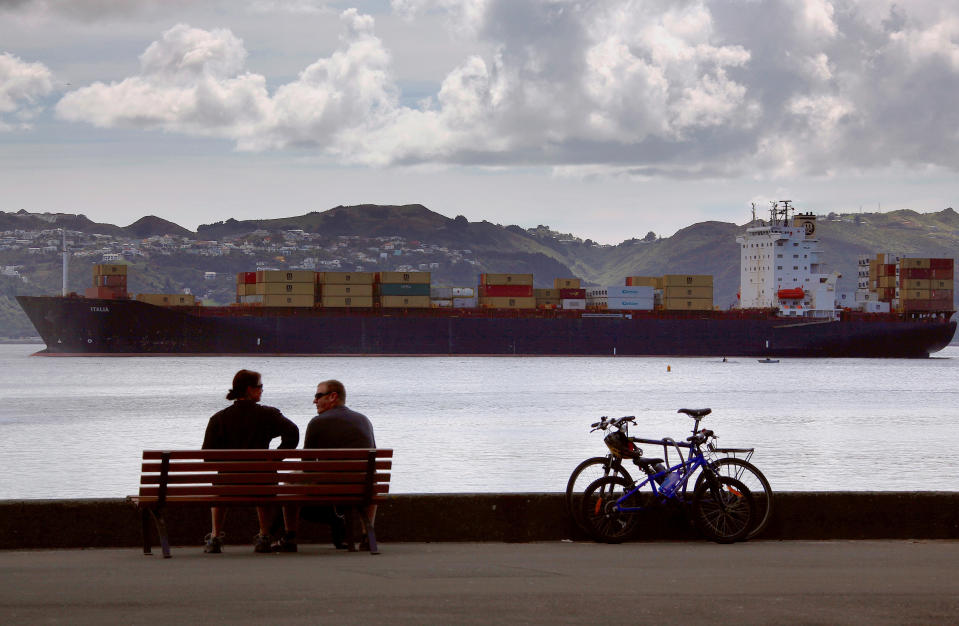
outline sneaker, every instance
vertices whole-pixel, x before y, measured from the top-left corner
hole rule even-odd
[[[272,553],[271,540],[269,535],[257,534],[254,539],[254,553]]]
[[[285,533],[276,541],[272,543],[271,548],[273,552],[290,553],[295,553],[298,549],[297,543],[295,538],[295,534]]]
[[[211,533],[205,536],[204,540],[205,542],[204,549],[204,553],[217,554],[222,553],[222,547],[225,534],[221,532],[218,536],[215,536]]]

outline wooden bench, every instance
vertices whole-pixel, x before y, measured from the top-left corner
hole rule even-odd
[[[353,535],[353,514],[359,512],[366,526],[370,554],[378,554],[373,521],[367,518],[367,507],[385,499],[388,493],[393,450],[387,449],[285,449],[281,450],[206,450],[144,451],[139,494],[128,498],[141,513],[144,554],[152,554],[151,517],[157,531],[164,558],[171,556],[164,514],[168,507],[187,504],[231,507],[236,506],[333,505],[346,507],[346,538],[350,551],[356,551]]]

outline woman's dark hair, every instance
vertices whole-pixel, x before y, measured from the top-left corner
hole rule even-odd
[[[259,372],[243,369],[236,373],[233,379],[232,389],[229,390],[226,399],[231,400],[239,399],[246,397],[249,387],[256,387],[260,384],[261,376]]]

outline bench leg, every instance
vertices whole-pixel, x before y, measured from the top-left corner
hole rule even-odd
[[[141,516],[141,528],[143,544],[143,553],[148,556],[152,556],[152,539],[150,533],[150,509],[144,508],[140,510]]]
[[[162,510],[153,511],[151,508],[150,512],[158,532],[163,558],[171,558],[170,548],[166,525]]]

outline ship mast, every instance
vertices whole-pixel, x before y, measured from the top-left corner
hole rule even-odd
[[[62,242],[62,296],[68,296],[68,269],[69,261],[68,263],[69,253],[67,247],[66,240],[65,229],[61,228]]]

